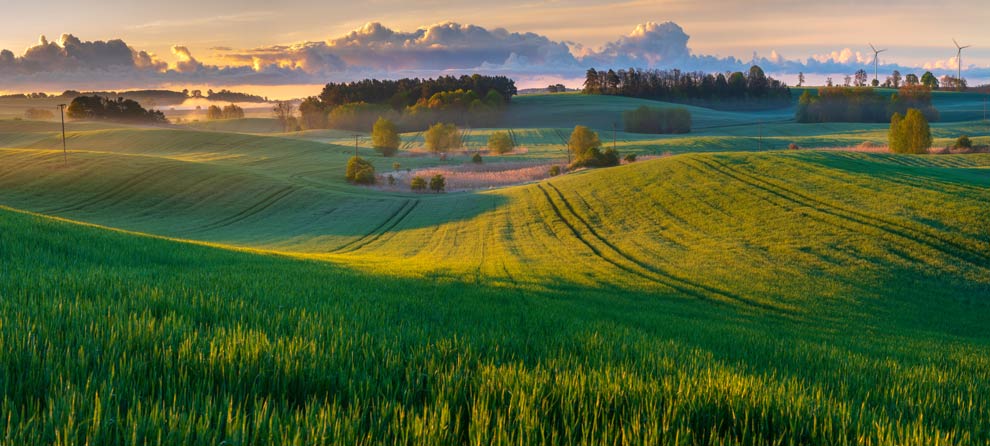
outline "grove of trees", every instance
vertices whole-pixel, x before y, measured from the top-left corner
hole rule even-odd
[[[674,134],[689,133],[691,129],[691,113],[684,107],[668,108],[661,108],[642,106],[634,110],[630,110],[622,113],[625,132],[655,134]]]
[[[210,105],[207,111],[207,120],[216,120],[239,119],[244,118],[245,114],[243,108],[240,107],[234,104],[229,104],[222,108],[216,105]]]
[[[815,95],[811,90],[805,90],[799,99],[794,118],[801,123],[842,122],[862,122],[883,123],[888,122],[895,113],[905,114],[911,108],[919,110],[930,121],[937,121],[940,115],[931,102],[931,90],[920,85],[905,85],[889,96],[869,87],[825,87],[817,90]]]
[[[601,167],[614,166],[619,164],[619,156],[617,152],[611,148],[601,151],[602,144],[597,133],[585,126],[578,125],[574,129],[568,141],[568,149],[573,153],[574,157],[571,167]]]
[[[912,108],[903,116],[899,113],[894,113],[891,119],[888,136],[890,149],[896,153],[904,153],[921,154],[926,153],[932,144],[932,137],[928,121],[920,110]]]
[[[74,98],[66,110],[66,116],[71,119],[82,120],[106,120],[123,122],[146,123],[156,124],[169,122],[160,110],[146,110],[136,101],[122,98],[112,99],[101,96],[79,96]]]
[[[791,98],[790,89],[782,82],[767,76],[760,67],[753,65],[748,72],[720,73],[684,72],[677,70],[645,70],[639,69],[599,71],[593,68],[587,70],[583,93],[588,94],[615,95],[673,102],[704,105],[715,108],[733,108],[776,107],[789,105]]]
[[[366,160],[357,156],[353,156],[349,160],[346,167],[346,172],[345,176],[348,181],[357,184],[375,184],[375,170],[373,165]]]
[[[502,131],[498,131],[490,134],[487,144],[487,147],[493,152],[499,154],[507,153],[513,150],[515,146],[514,142],[508,132]]]

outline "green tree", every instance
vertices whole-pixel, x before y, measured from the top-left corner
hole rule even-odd
[[[931,90],[935,90],[939,89],[939,82],[937,78],[929,71],[928,71],[922,75],[921,80],[922,85],[926,87]]]
[[[301,102],[298,108],[302,127],[306,129],[324,129],[329,127],[329,122],[328,118],[329,112],[321,101],[315,97],[308,97]]]
[[[419,176],[416,176],[411,179],[410,186],[411,190],[416,191],[421,191],[425,190],[427,186],[427,182],[424,178]]]
[[[461,135],[454,124],[436,123],[428,128],[424,136],[427,147],[430,151],[437,152],[447,152],[453,149],[459,149],[461,146]]]
[[[353,156],[348,161],[346,169],[346,179],[352,183],[361,184],[375,184],[375,170],[373,165],[369,162],[357,156]]]
[[[493,132],[489,137],[487,147],[492,151],[499,154],[503,154],[512,151],[514,148],[514,142],[508,132],[498,131],[500,132]]]
[[[383,117],[379,117],[373,126],[372,137],[374,148],[387,157],[393,156],[398,150],[400,143],[400,138],[395,124]]]
[[[904,81],[905,85],[910,86],[914,86],[919,84],[920,83],[919,79],[917,75],[912,73],[910,73],[905,76]]]
[[[968,135],[960,135],[957,139],[954,145],[955,149],[972,149],[972,142]]]
[[[429,188],[436,193],[439,193],[444,191],[446,185],[445,176],[437,174],[430,179],[429,184]]]
[[[932,144],[932,137],[928,121],[920,110],[912,108],[908,110],[906,115],[902,118],[899,113],[895,113],[891,119],[891,124],[888,135],[891,150],[896,153],[910,153],[917,154],[926,153]]]
[[[592,155],[593,152],[599,151],[601,144],[598,134],[585,126],[578,125],[573,130],[568,143],[568,148],[574,155],[577,160],[585,159]]]

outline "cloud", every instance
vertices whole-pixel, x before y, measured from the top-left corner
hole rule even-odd
[[[674,22],[646,22],[596,49],[578,43],[555,41],[539,34],[447,22],[426,26],[410,31],[399,31],[374,22],[332,39],[236,50],[225,47],[211,48],[221,65],[202,62],[184,44],[171,47],[171,64],[146,51],[136,50],[119,39],[104,41],[84,41],[66,33],[53,43],[43,36],[19,57],[9,50],[0,51],[0,77],[5,88],[35,89],[146,88],[175,84],[205,84],[214,86],[312,84],[375,77],[421,77],[478,72],[511,76],[521,83],[545,78],[580,79],[587,68],[646,68],[715,71],[746,71],[754,61],[771,75],[846,75],[862,68],[872,72],[872,55],[846,48],[811,56],[804,60],[789,59],[773,50],[769,55],[748,60],[693,53],[689,46],[690,36]],[[954,72],[955,58],[912,67],[881,63],[880,71],[922,72],[928,68],[938,75]],[[964,67],[967,78],[990,78],[990,67]],[[251,19],[237,16],[230,20]]]

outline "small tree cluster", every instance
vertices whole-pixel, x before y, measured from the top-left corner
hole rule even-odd
[[[433,152],[447,152],[453,149],[458,149],[462,147],[462,137],[460,132],[454,124],[446,123],[436,123],[428,128],[424,136],[425,141],[428,149]]]
[[[601,167],[614,166],[619,164],[619,157],[617,152],[610,148],[603,151],[601,149],[602,144],[597,133],[587,127],[579,125],[575,127],[568,142],[568,149],[574,154],[575,158],[572,163],[572,167]]]
[[[502,154],[510,152],[515,148],[515,144],[508,132],[499,131],[497,132],[493,132],[489,137],[487,144],[488,149],[495,153]]]
[[[567,92],[567,87],[562,84],[552,84],[547,87],[547,92],[550,93],[563,93]]]
[[[283,128],[283,132],[288,132],[301,129],[295,116],[295,106],[290,102],[282,101],[276,103],[272,110],[275,118]]]
[[[932,144],[932,138],[928,122],[920,110],[914,109],[909,109],[904,117],[899,113],[895,113],[892,117],[888,135],[889,139],[889,145],[892,151],[896,153],[910,153],[915,154],[926,153]]]
[[[802,123],[841,122],[888,122],[894,113],[905,114],[909,108],[919,109],[929,121],[938,120],[939,114],[931,102],[931,90],[919,85],[905,85],[889,96],[880,93],[873,88],[827,87],[818,90],[816,94],[812,94],[811,90],[805,90],[799,99],[794,118]]]
[[[398,150],[400,143],[400,138],[395,124],[383,117],[379,117],[373,127],[372,134],[373,145],[376,150],[382,153],[383,156],[390,157],[394,155]]]
[[[373,165],[369,162],[357,156],[354,156],[349,159],[346,169],[346,179],[350,182],[357,184],[375,184],[375,170]]]
[[[440,174],[436,174],[430,179],[429,183],[429,187],[433,192],[438,193],[445,191],[446,184],[445,177]]]
[[[207,113],[207,120],[243,119],[245,115],[242,108],[234,104],[230,104],[222,108],[216,105],[209,106]]]
[[[93,96],[81,96],[74,98],[66,110],[66,116],[72,119],[107,120],[130,122],[155,123],[167,123],[168,121],[163,113],[157,110],[146,110],[138,102],[123,98],[111,99],[96,95]]]
[[[410,186],[411,190],[418,192],[425,190],[427,186],[427,182],[422,176],[416,176],[411,179]]]
[[[624,131],[635,133],[660,134],[674,134],[689,133],[691,129],[691,113],[684,107],[668,108],[659,108],[642,106],[637,109],[623,112]]]

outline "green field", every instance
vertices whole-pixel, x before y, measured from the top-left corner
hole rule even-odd
[[[65,165],[56,126],[45,123],[0,120],[0,444],[590,444],[869,444],[990,444],[990,186],[990,155],[904,155],[815,150],[775,151],[793,140],[806,147],[848,146],[886,139],[884,125],[795,125],[783,111],[748,114],[694,109],[697,133],[667,137],[616,133],[620,152],[676,154],[613,168],[573,173],[542,182],[484,191],[437,194],[388,193],[349,185],[341,177],[354,143],[351,132],[271,133],[265,120],[157,128],[71,123]],[[561,160],[562,135],[577,123],[610,130],[608,115],[637,105],[638,100],[570,95],[517,97],[510,127],[527,152],[488,160]],[[383,171],[395,161],[412,168],[465,162],[466,157],[375,157],[365,138],[358,150]],[[981,121],[947,120],[933,127],[943,145],[964,131],[985,145],[990,138]],[[468,147],[481,147],[490,129],[470,130]],[[405,149],[420,147],[415,134],[408,134]],[[951,107],[956,96],[937,97]]]

